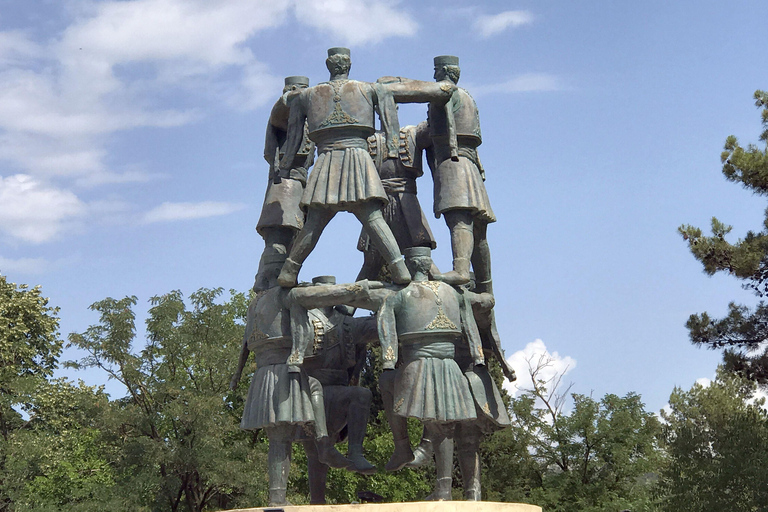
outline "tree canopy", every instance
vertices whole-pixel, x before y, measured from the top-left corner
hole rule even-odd
[[[768,304],[761,300],[754,309],[731,302],[727,315],[722,318],[713,318],[707,313],[691,315],[687,323],[692,343],[713,349],[726,348],[724,359],[726,367],[762,384],[768,384],[768,347],[764,343],[768,336]],[[768,292],[768,208],[761,232],[748,231],[744,238],[732,243],[725,239],[733,228],[713,217],[711,223],[711,236],[705,236],[701,229],[688,225],[679,226],[679,231],[688,244],[695,258],[701,262],[706,273],[712,275],[718,272],[725,272],[741,280],[744,287],[751,290],[762,299]],[[755,194],[768,195],[768,101],[768,92],[757,90],[754,95],[756,107],[762,108],[762,122],[764,129],[759,137],[762,147],[752,144],[743,147],[735,136],[728,136],[721,157],[723,165],[722,172],[729,181],[740,183]]]

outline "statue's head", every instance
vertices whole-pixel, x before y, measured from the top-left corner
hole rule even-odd
[[[448,55],[434,57],[434,78],[436,81],[449,80],[455,84],[459,81],[460,76],[459,57]]]
[[[432,265],[431,252],[431,248],[427,247],[412,247],[404,250],[406,265],[412,276],[413,276],[418,272],[420,272],[427,276]]]
[[[331,275],[324,275],[322,276],[317,276],[312,278],[312,285],[336,285],[336,277]]]
[[[284,86],[283,93],[293,90],[303,89],[309,86],[309,78],[305,76],[290,76],[285,78],[284,82]]]
[[[326,60],[326,65],[332,76],[339,75],[348,74],[351,67],[350,49],[341,47],[336,47],[328,49],[328,57]]]

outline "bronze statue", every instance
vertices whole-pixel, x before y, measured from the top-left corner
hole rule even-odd
[[[447,105],[431,103],[428,112],[428,127],[432,142],[429,152],[434,184],[434,211],[437,218],[443,215],[450,230],[453,259],[453,270],[442,275],[441,279],[450,284],[459,285],[469,282],[470,261],[476,275],[478,291],[492,292],[490,252],[486,236],[488,223],[496,221],[484,184],[485,174],[476,150],[482,141],[477,104],[465,89],[458,88]],[[455,85],[460,77],[459,58],[454,56],[439,56],[434,58],[434,79],[439,82],[448,81]]]
[[[306,182],[308,170],[314,162],[315,145],[305,134],[296,155],[285,170],[279,170],[279,163],[285,152],[290,110],[289,103],[291,98],[309,85],[309,78],[302,76],[285,77],[283,93],[273,106],[267,126],[264,150],[264,157],[269,165],[269,180],[260,216],[256,228],[265,241],[265,247],[262,257],[275,253],[287,254],[296,233],[303,227],[305,214],[300,205]],[[266,280],[261,273],[264,261],[260,261],[259,268],[254,286],[255,292],[266,288]]]
[[[302,365],[308,375],[316,379],[322,384],[325,404],[327,431],[332,441],[340,441],[339,437],[346,426],[348,445],[347,457],[351,463],[348,469],[367,475],[376,473],[376,467],[366,460],[363,453],[363,441],[370,411],[372,395],[369,389],[349,383],[358,381],[359,363],[366,355],[366,345],[378,340],[376,320],[373,316],[355,318],[347,314],[342,308],[328,306],[309,310],[308,315],[313,331],[312,343]],[[310,495],[310,504],[324,504],[328,466],[319,460],[317,447],[314,439],[306,439],[304,445],[308,460]],[[334,276],[319,276],[311,281],[319,285],[336,284]]]
[[[427,499],[434,500],[450,500],[453,462],[453,438],[456,425],[477,419],[473,398],[466,379],[454,359],[456,342],[466,335],[473,364],[484,364],[480,338],[474,320],[470,299],[462,296],[452,287],[442,282],[427,280],[432,263],[429,248],[415,247],[406,250],[406,262],[412,273],[412,283],[386,299],[378,313],[379,335],[382,348],[384,373],[379,379],[395,444],[395,452],[386,467],[391,470],[399,469],[412,460],[413,456],[407,435],[405,419],[411,417],[421,419],[434,448],[437,480],[434,492]],[[395,370],[399,354],[403,363]]]
[[[380,131],[368,138],[369,152],[372,157],[388,199],[388,204],[383,208],[384,219],[390,227],[401,250],[417,246],[435,248],[436,244],[427,220],[418,201],[416,179],[423,175],[422,162],[423,148],[432,144],[426,131],[417,132],[416,126],[406,126],[399,130],[398,158],[389,158],[386,145],[386,134]],[[364,264],[356,280],[377,279],[385,263],[381,255],[371,242],[367,233],[363,228],[358,243],[358,249],[364,253]]]
[[[307,310],[343,302],[367,293],[367,284],[303,287],[288,289],[277,286],[277,277],[285,257],[279,254],[265,256],[263,271],[267,280],[267,290],[259,293],[250,303],[243,348],[238,370],[233,378],[232,387],[236,387],[249,352],[255,353],[257,368],[250,385],[241,424],[243,430],[265,429],[269,440],[269,457],[270,505],[286,504],[286,490],[292,443],[304,429],[312,429],[319,461],[330,467],[347,468],[352,463],[335,449],[334,442],[328,435],[322,384],[316,379],[310,376],[300,367],[303,357],[297,355],[294,345],[308,345],[306,341],[295,342],[294,338],[305,336],[309,333]]]
[[[297,235],[278,281],[281,286],[288,287],[295,286],[302,263],[314,248],[325,227],[338,211],[349,211],[358,218],[387,263],[393,282],[402,284],[411,280],[396,241],[381,212],[387,197],[368,151],[367,138],[374,133],[374,114],[377,109],[388,138],[388,152],[394,152],[392,145],[398,131],[394,101],[408,102],[447,101],[456,86],[448,82],[437,84],[418,82],[407,84],[373,84],[348,79],[351,63],[349,50],[345,48],[330,48],[326,62],[331,75],[329,81],[303,90],[292,102],[286,153],[280,163],[280,169],[287,169],[301,143],[305,121],[308,127],[308,137],[318,145],[318,158],[309,176],[301,204],[308,209],[304,227]]]

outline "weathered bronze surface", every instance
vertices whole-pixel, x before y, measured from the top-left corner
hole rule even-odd
[[[428,500],[451,500],[454,441],[457,446],[465,500],[481,500],[479,444],[483,435],[511,423],[499,390],[486,368],[486,357],[496,357],[507,379],[516,379],[505,358],[495,323],[487,224],[496,221],[485,188],[485,174],[476,150],[482,141],[477,105],[467,91],[456,87],[460,73],[457,56],[435,56],[435,83],[399,77],[382,77],[375,83],[349,80],[350,50],[331,47],[326,61],[331,80],[310,87],[307,77],[286,77],[283,93],[270,114],[264,151],[269,167],[269,181],[257,229],[265,241],[248,316],[239,368],[231,385],[236,387],[250,352],[257,359],[241,424],[242,429],[264,429],[269,439],[270,506],[285,506],[292,442],[302,442],[308,457],[311,504],[323,504],[328,466],[370,475],[378,471],[363,455],[363,441],[371,403],[371,391],[357,384],[370,343],[380,343],[384,370],[378,381],[396,448],[384,469],[394,471],[435,461],[437,480]],[[364,252],[364,264],[355,283],[337,284],[332,276],[320,276],[310,283],[297,284],[300,266],[314,248],[329,221],[339,211],[351,211],[364,225],[357,248]],[[431,252],[437,245],[418,201],[416,179],[423,174],[422,159],[424,150],[434,181],[434,213],[443,216],[450,231],[454,270],[441,275],[432,262]],[[396,103],[429,102],[428,119],[418,126],[399,127]],[[405,424],[408,417],[419,419],[424,425],[424,437],[415,451],[410,445]],[[346,458],[334,448],[345,432],[349,446]],[[356,307],[373,311],[374,316],[354,317]],[[378,113],[382,128],[376,131],[375,118]],[[472,268],[477,282],[468,285]]]

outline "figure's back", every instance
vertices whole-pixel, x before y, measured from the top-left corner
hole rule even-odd
[[[478,109],[474,100],[466,90],[459,88],[454,94],[451,100],[454,118],[456,134],[464,143],[475,147],[481,144],[482,140],[480,126]],[[430,136],[435,137],[448,137],[448,126],[445,111],[442,105],[430,104],[428,114]]]
[[[338,80],[322,83],[310,88],[305,92],[306,96],[307,118],[310,138],[315,141],[332,135],[334,131],[353,129],[359,130],[362,137],[367,137],[375,133],[373,96],[370,84],[352,80]]]
[[[400,304],[395,314],[396,318],[398,336],[402,341],[404,336],[415,335],[423,336],[432,334],[461,333],[461,319],[459,305],[456,293],[449,285],[436,281],[427,281],[423,282],[413,282],[400,292]]]

